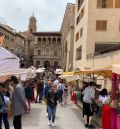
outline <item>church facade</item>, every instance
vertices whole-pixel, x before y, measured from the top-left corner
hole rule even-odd
[[[48,67],[52,67],[57,68],[61,66],[62,49],[61,36],[60,32],[37,32],[33,33],[35,41],[34,48],[34,65],[37,66],[42,66],[46,68]]]
[[[31,52],[33,61],[32,61],[34,66],[38,67],[39,66],[45,67],[46,68],[51,67],[56,68],[60,68],[62,64],[62,47],[61,36],[60,32],[37,32],[37,21],[34,15],[29,18],[29,23],[28,30],[29,31],[25,32],[24,33],[31,42],[30,48],[31,46]]]

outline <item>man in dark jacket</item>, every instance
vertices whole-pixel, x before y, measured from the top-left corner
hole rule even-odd
[[[52,85],[52,87],[50,91],[48,93],[46,97],[48,105],[48,118],[49,120],[48,125],[54,126],[55,118],[56,113],[57,101],[59,98],[59,94],[57,92],[57,86],[56,85]]]

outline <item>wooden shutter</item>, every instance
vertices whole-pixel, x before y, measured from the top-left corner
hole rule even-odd
[[[107,8],[113,8],[113,0],[108,0],[106,1],[107,3]]]
[[[120,0],[115,0],[115,8],[120,8]]]

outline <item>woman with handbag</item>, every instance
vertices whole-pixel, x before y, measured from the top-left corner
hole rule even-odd
[[[6,93],[7,93],[7,90],[5,86],[3,85],[5,84],[1,84],[0,87],[0,129],[2,129],[2,118],[4,123],[5,129],[10,129],[9,125],[8,116],[8,110],[10,102],[10,98],[8,97]]]

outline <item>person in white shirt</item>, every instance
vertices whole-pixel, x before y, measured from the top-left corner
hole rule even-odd
[[[110,99],[110,96],[108,94],[107,89],[103,88],[105,89],[102,89],[101,93],[100,91],[99,99],[97,99],[101,102],[103,103],[101,104],[105,104],[105,102]]]
[[[85,121],[85,128],[96,128],[92,125],[91,120],[92,122],[93,110],[93,101],[95,97],[95,88],[93,87],[94,83],[92,82],[91,82],[87,85],[89,86],[85,88],[83,92],[83,110]]]

